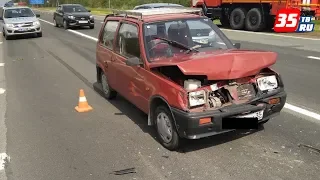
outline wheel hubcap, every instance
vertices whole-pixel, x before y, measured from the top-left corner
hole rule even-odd
[[[101,78],[102,83],[102,87],[105,94],[108,94],[109,92],[109,85],[108,85],[106,76],[103,74]]]
[[[257,17],[253,16],[251,16],[250,19],[250,21],[252,25],[256,25],[257,23]]]
[[[157,128],[159,133],[161,137],[164,141],[164,142],[169,143],[172,139],[172,125],[167,114],[163,112],[162,112],[158,114],[157,119]]]

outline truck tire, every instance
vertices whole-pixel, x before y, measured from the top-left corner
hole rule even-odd
[[[246,16],[245,22],[245,26],[246,30],[253,31],[260,31],[264,29],[266,24],[262,12],[259,8],[253,8],[249,10]]]
[[[236,8],[231,12],[230,17],[230,25],[232,29],[239,30],[244,29],[245,23],[246,14],[246,10],[243,8]]]

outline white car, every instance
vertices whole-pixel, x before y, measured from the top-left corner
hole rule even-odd
[[[40,17],[40,15],[33,12],[31,8],[27,7],[3,7],[1,11],[0,12],[0,19],[3,23],[2,28],[3,26],[3,35],[7,40],[12,38],[13,36],[20,35],[33,34],[37,36],[38,37],[42,37],[42,32],[41,25],[37,17]]]

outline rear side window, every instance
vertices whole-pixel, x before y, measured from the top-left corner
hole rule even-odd
[[[116,50],[117,52],[122,55],[129,58],[133,57],[137,57],[140,58],[140,49],[138,31],[138,27],[132,24],[122,23],[117,37]]]
[[[103,32],[103,34],[101,38],[101,42],[104,46],[108,48],[113,49],[113,43],[115,36],[116,31],[119,23],[118,21],[108,21],[105,26]]]

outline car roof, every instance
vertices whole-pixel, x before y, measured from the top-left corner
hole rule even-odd
[[[149,4],[144,4],[133,7],[136,8],[146,6],[148,6],[152,8],[158,7],[173,6],[183,7],[183,6],[179,4],[167,3],[147,3]]]
[[[82,6],[84,5],[78,4],[59,4],[62,6]]]
[[[3,7],[4,10],[11,9],[18,9],[25,8],[32,9],[30,7],[26,6],[13,6],[11,7]]]
[[[153,22],[170,20],[177,19],[197,18],[201,17],[205,17],[198,14],[192,14],[196,12],[201,12],[201,10],[194,8],[163,8],[159,9],[153,9],[125,10],[123,11],[119,10],[113,11],[119,14],[115,16],[121,17],[121,15],[120,14],[125,15],[126,13],[127,17],[126,18],[131,20],[132,21],[137,21],[140,19],[144,22]]]

